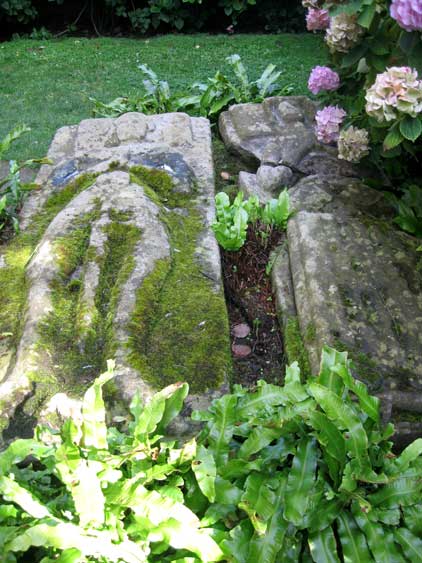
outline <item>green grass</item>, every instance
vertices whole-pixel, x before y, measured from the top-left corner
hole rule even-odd
[[[44,156],[56,129],[61,126],[78,123],[81,119],[90,117],[91,107],[88,97],[92,96],[106,102],[120,95],[129,95],[140,91],[142,76],[137,67],[137,61],[148,64],[162,78],[168,80],[174,91],[183,91],[195,81],[205,81],[219,69],[230,72],[224,58],[233,53],[239,53],[248,68],[252,79],[257,78],[268,63],[272,62],[284,71],[281,83],[294,85],[294,94],[307,94],[306,82],[311,68],[326,61],[326,54],[320,37],[312,34],[296,35],[281,34],[277,35],[245,35],[223,36],[195,35],[169,35],[148,39],[118,39],[114,38],[86,39],[69,38],[49,41],[19,40],[0,44],[0,139],[17,123],[27,123],[33,130],[15,144],[10,156],[19,159]]]

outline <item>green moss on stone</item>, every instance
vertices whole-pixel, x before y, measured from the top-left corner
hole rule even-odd
[[[302,337],[298,320],[296,317],[290,317],[284,327],[284,342],[285,350],[289,364],[297,360],[303,377],[307,377],[311,375],[311,369],[307,351],[306,350]]]
[[[131,177],[131,181],[140,185],[144,188],[145,193],[151,200],[160,205],[164,205],[171,208],[182,207],[189,203],[192,194],[178,192],[171,177],[164,171],[158,169],[141,166],[135,166],[130,169]]]
[[[304,341],[308,343],[312,343],[316,338],[316,328],[315,326],[311,321],[306,328],[304,335]]]
[[[171,260],[161,260],[138,291],[136,306],[131,325],[131,364],[140,371],[142,377],[158,388],[180,380],[189,382],[191,392],[201,392],[208,388],[220,385],[225,381],[231,370],[231,358],[227,337],[229,328],[225,303],[222,294],[214,289],[212,283],[202,272],[195,255],[195,247],[196,239],[203,227],[197,212],[191,208],[188,216],[183,216],[174,212],[163,217],[168,226],[173,252]]]
[[[57,372],[59,379],[66,384],[77,381],[77,377],[87,364],[85,355],[79,347],[80,342],[76,333],[76,322],[81,285],[82,268],[91,232],[89,220],[86,225],[76,229],[66,236],[60,238],[55,242],[54,248],[60,273],[51,285],[51,298],[53,309],[41,322],[39,328],[40,339],[39,344],[40,349],[46,350],[55,368],[51,371]]]
[[[113,222],[105,227],[107,238],[104,254],[100,260],[100,277],[95,299],[96,309],[100,315],[93,334],[94,345],[100,339],[102,349],[103,367],[105,367],[105,362],[108,358],[113,357],[114,351],[112,324],[122,286],[127,280],[134,267],[134,254],[136,245],[142,233],[134,226],[116,222]]]
[[[109,217],[112,222],[120,222],[118,223],[129,221],[133,216],[133,212],[131,211],[123,211],[111,209],[109,211]]]
[[[215,290],[211,281],[202,273],[200,263],[195,255],[197,238],[205,228],[190,195],[175,191],[172,180],[165,172],[141,167],[131,168],[132,179],[143,187],[145,194],[162,208],[161,220],[166,224],[172,248],[171,259],[158,261],[137,292],[135,309],[130,328],[130,361],[133,367],[138,370],[143,378],[157,388],[181,380],[189,382],[191,392],[199,392],[211,387],[216,387],[224,382],[231,373],[231,357],[228,338],[229,329],[225,302],[221,292]],[[165,212],[164,207],[183,207],[187,213]]]
[[[7,333],[9,335],[1,338],[6,345],[9,351],[16,346],[20,333],[28,289],[25,274],[25,269],[35,249],[45,230],[54,217],[79,193],[90,186],[94,182],[96,175],[88,174],[80,177],[60,191],[53,194],[49,197],[40,212],[35,216],[27,229],[16,236],[7,244],[0,248],[0,251],[4,258],[5,266],[0,268],[0,335]]]

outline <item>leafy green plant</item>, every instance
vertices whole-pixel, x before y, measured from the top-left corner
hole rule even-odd
[[[272,225],[280,229],[286,229],[288,218],[291,216],[289,195],[287,189],[284,189],[279,195],[278,199],[272,199],[266,203],[264,208],[262,211],[262,220],[265,224]]]
[[[33,189],[34,185],[21,183],[20,174],[21,169],[25,167],[29,167],[40,164],[45,164],[51,162],[47,159],[31,159],[24,162],[19,163],[14,160],[9,160],[9,173],[2,179],[0,179],[0,232],[6,225],[12,225],[15,232],[19,230],[18,212],[22,204],[25,194],[28,189]],[[14,141],[30,130],[27,126],[23,125],[15,127],[0,143],[0,160],[7,153]]]
[[[400,198],[399,198],[393,194],[386,194],[388,199],[396,207],[398,214],[393,221],[400,226],[400,228],[418,237],[422,237],[422,188],[416,185],[412,185],[404,191],[404,195]]]
[[[261,229],[262,236],[268,238],[268,234],[267,229],[274,227],[285,230],[288,219],[292,213],[290,209],[290,201],[287,189],[284,189],[280,194],[278,199],[272,199],[262,208],[257,196],[251,196],[248,200],[244,200],[243,192],[238,193],[231,205],[228,195],[224,192],[220,192],[215,196],[217,221],[212,225],[212,227],[218,242],[225,250],[236,251],[240,249],[246,241],[248,224],[257,224],[256,228]],[[267,226],[262,229],[263,225]]]
[[[197,444],[193,440],[176,449],[175,440],[162,440],[163,430],[181,409],[188,390],[187,384],[175,384],[155,395],[150,403],[144,407],[139,396],[135,396],[130,407],[132,418],[125,433],[106,426],[102,388],[113,376],[113,363],[109,362],[108,371],[96,380],[83,399],[80,418],[67,419],[59,432],[38,426],[34,440],[16,440],[0,456],[0,494],[2,498],[0,509],[0,548],[4,561],[11,562],[29,552],[32,561],[51,562],[55,561],[78,562],[86,561],[138,563],[148,561],[216,561],[222,553],[208,529],[184,502],[183,488],[189,489],[194,479],[191,466],[196,454]],[[184,559],[186,552],[196,557]],[[32,457],[22,464],[28,456]]]
[[[141,112],[147,114],[163,113],[177,111],[180,109],[180,102],[178,97],[172,95],[170,88],[167,81],[160,80],[155,72],[146,65],[137,66],[144,76],[143,85],[145,92],[142,96],[134,98],[119,97],[109,103],[105,104],[93,98],[89,98],[94,105],[93,111],[94,117],[116,117],[128,112]]]
[[[18,563],[29,560],[35,563],[138,562],[188,563],[222,561],[233,563],[322,562],[416,562],[421,560],[422,531],[422,438],[412,443],[397,457],[391,450],[392,425],[382,427],[378,399],[369,395],[365,385],[352,377],[347,355],[327,347],[323,349],[320,373],[304,384],[296,361],[287,370],[282,387],[260,381],[252,392],[237,385],[232,392],[215,401],[207,411],[194,413],[194,419],[204,424],[198,436],[182,444],[164,437],[167,424],[181,411],[188,389],[186,384],[175,384],[159,392],[144,406],[138,395],[133,398],[126,428],[107,427],[102,388],[113,376],[113,363],[85,394],[80,415],[66,421],[60,431],[38,426],[34,439],[16,440],[0,455],[0,547],[5,563]]]
[[[240,191],[231,205],[228,195],[224,192],[220,192],[215,196],[217,220],[212,226],[214,233],[219,244],[226,250],[237,251],[242,247],[246,240],[249,216],[245,208],[243,200],[243,193]]]
[[[269,64],[259,78],[255,81],[251,81],[239,55],[235,54],[226,59],[233,69],[235,82],[218,70],[213,78],[209,78],[207,83],[196,83],[192,85],[192,90],[182,95],[173,95],[166,81],[162,81],[146,64],[138,67],[147,78],[142,82],[146,93],[134,98],[119,97],[109,103],[103,103],[93,98],[89,98],[94,105],[93,114],[97,117],[116,117],[126,112],[137,111],[148,114],[162,113],[173,111],[186,111],[192,114],[215,118],[230,105],[234,103],[259,102],[271,95],[288,95],[292,90],[291,86],[282,87],[277,83],[282,71],[276,71],[275,65]]]

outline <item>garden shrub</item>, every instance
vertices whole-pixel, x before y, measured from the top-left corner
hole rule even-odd
[[[303,8],[298,0],[284,0],[281,9],[278,0],[106,0],[99,2],[60,0],[0,0],[0,19],[6,19],[11,25],[36,23],[40,26],[57,25],[54,19],[60,17],[60,22],[66,21],[69,25],[77,19],[79,25],[85,25],[103,32],[110,31],[117,26],[123,26],[139,33],[152,33],[156,31],[187,31],[217,29],[222,30],[229,26],[229,32],[235,29],[265,29],[269,31],[303,31]]]
[[[165,436],[166,427],[181,410],[188,391],[187,384],[177,383],[158,392],[146,406],[138,395],[133,398],[126,427],[121,416],[117,426],[107,426],[101,388],[113,377],[113,365],[87,390],[81,406],[58,430],[39,425],[33,439],[15,440],[0,455],[0,549],[5,563],[40,563],[127,562],[193,563],[220,561],[236,563],[317,562],[416,562],[422,560],[422,439],[414,441],[399,456],[392,452],[392,426],[381,426],[378,400],[368,394],[365,385],[352,377],[347,354],[328,348],[323,349],[320,374],[303,384],[297,362],[287,368],[283,386],[261,382],[251,391],[235,385],[233,392],[216,400],[206,412],[194,413],[194,418],[204,424],[197,437],[183,443]]]
[[[257,80],[250,80],[248,73],[238,54],[234,54],[226,58],[227,63],[231,66],[233,73],[233,79],[219,71],[205,83],[194,83],[189,91],[182,94],[175,94],[171,92],[168,82],[160,79],[155,72],[146,65],[138,65],[139,69],[145,77],[143,81],[144,93],[130,98],[126,97],[119,97],[108,103],[104,103],[94,98],[89,98],[93,105],[93,113],[95,117],[116,117],[124,113],[136,111],[148,114],[164,113],[175,111],[185,111],[192,115],[200,115],[215,120],[221,112],[234,103],[262,102],[266,97],[278,95],[288,95],[292,89],[291,85],[282,86],[277,82],[283,71],[277,71],[275,65],[269,64]]]
[[[338,143],[339,157],[352,162],[358,162],[365,158],[381,171],[378,187],[405,191],[405,200],[409,199],[406,186],[411,178],[413,184],[422,184],[419,160],[422,150],[422,0],[303,0],[303,4],[308,10],[306,17],[307,27],[310,31],[324,30],[326,43],[331,54],[332,67],[316,67],[311,73],[308,86],[313,94],[321,94],[321,101],[330,104],[317,112],[316,130],[319,141],[327,143]]]

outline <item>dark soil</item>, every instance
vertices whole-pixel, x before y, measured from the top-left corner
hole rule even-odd
[[[242,358],[233,353],[233,383],[239,383],[246,386],[254,386],[259,379],[278,384],[282,382],[286,360],[284,355],[282,338],[276,312],[274,295],[272,291],[270,275],[265,271],[271,262],[271,254],[282,241],[284,234],[276,230],[267,231],[267,226],[256,225],[249,227],[245,245],[237,252],[222,250],[223,277],[232,335],[232,345],[249,345],[252,353]],[[240,323],[247,323],[252,331],[246,338],[238,338],[233,335],[233,327]]]

